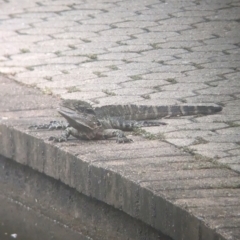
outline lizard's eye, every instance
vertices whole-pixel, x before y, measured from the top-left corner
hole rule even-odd
[[[85,112],[86,114],[90,114],[95,115],[95,113],[93,109],[87,108],[86,107]]]
[[[97,126],[101,126],[101,123],[98,121],[96,122]]]

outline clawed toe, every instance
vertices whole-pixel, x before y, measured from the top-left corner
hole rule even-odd
[[[133,140],[128,138],[119,138],[121,139],[117,139],[116,142],[119,143],[128,143],[133,142]]]
[[[48,138],[49,141],[58,142],[64,142],[68,140],[64,138],[59,137],[61,138],[59,138],[52,136]]]

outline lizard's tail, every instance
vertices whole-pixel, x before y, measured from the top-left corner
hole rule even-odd
[[[137,105],[131,104],[129,105],[112,105],[104,106],[100,108],[96,108],[95,110],[99,115],[115,117],[121,117],[127,120],[144,120],[161,118],[168,117],[180,116],[193,115],[198,115],[198,114],[202,115],[213,114],[221,111],[222,107],[220,106],[211,104],[211,105],[206,104],[202,105],[171,105],[159,106]]]

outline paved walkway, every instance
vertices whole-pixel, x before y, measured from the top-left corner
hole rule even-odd
[[[209,116],[186,117],[164,120],[169,124],[165,127],[149,129],[152,134],[157,134],[159,138],[177,147],[183,152],[191,154],[205,163],[214,164],[240,172],[240,23],[240,1],[225,0],[221,1],[179,1],[175,0],[167,1],[150,0],[146,1],[111,1],[65,1],[59,0],[31,1],[25,0],[15,1],[0,1],[0,72],[18,82],[38,88],[46,94],[57,95],[65,99],[80,99],[89,101],[96,105],[127,103],[150,104],[216,103],[223,106],[222,113]],[[225,239],[240,239],[237,235]],[[238,219],[234,226],[240,227]],[[239,191],[239,185],[234,187]],[[233,215],[236,219],[239,214]]]

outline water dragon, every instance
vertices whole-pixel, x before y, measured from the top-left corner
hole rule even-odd
[[[132,104],[124,105],[112,105],[93,108],[89,103],[78,100],[64,100],[58,111],[68,122],[56,121],[52,121],[48,124],[30,126],[30,128],[41,129],[47,129],[51,130],[56,129],[64,129],[60,137],[51,137],[48,139],[58,142],[67,141],[70,135],[71,135],[78,139],[89,140],[95,140],[106,139],[116,137],[118,143],[125,143],[133,141],[126,137],[123,131],[133,131],[135,128],[144,127],[166,125],[166,123],[158,121],[148,121],[150,120],[168,117],[192,115],[200,114],[203,115],[216,113],[221,111],[222,107],[215,105],[177,105],[159,106],[137,105]]]

